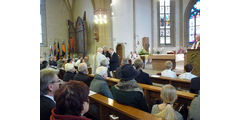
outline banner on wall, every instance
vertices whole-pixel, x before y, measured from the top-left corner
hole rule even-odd
[[[57,49],[57,60],[59,60],[60,56],[60,50],[59,46],[59,42],[58,40]]]
[[[54,56],[58,55],[57,54],[56,46],[56,42],[54,41],[53,49],[54,51]]]
[[[61,57],[64,58],[65,58],[66,49],[65,48],[65,44],[63,40],[62,47],[62,53]]]

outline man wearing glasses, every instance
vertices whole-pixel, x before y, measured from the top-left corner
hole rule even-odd
[[[48,120],[50,119],[51,111],[52,108],[55,107],[56,104],[53,97],[55,92],[59,87],[59,85],[61,81],[58,77],[57,75],[58,73],[59,72],[52,68],[45,68],[40,71],[40,120]]]

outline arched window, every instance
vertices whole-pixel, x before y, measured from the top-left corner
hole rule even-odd
[[[190,16],[189,19],[189,43],[194,43],[196,39],[196,34],[200,34],[200,0],[197,0],[197,1],[193,6],[191,10]]]
[[[159,19],[158,18],[159,22],[159,45],[170,45],[174,44],[172,42],[172,37],[171,33],[174,33],[170,31],[172,31],[173,24],[172,19],[173,17],[172,12],[171,8],[172,10],[172,1],[170,0],[159,0],[159,5],[158,9]]]

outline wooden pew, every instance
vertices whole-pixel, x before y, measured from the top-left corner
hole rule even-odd
[[[100,119],[101,120],[108,120],[110,119],[110,115],[114,115],[118,117],[120,118],[117,120],[158,120],[160,119],[156,117],[151,114],[135,108],[130,106],[120,104],[114,100],[110,98],[108,98],[99,94],[94,94],[89,97],[91,105],[92,104],[93,104],[97,105],[99,109]],[[89,113],[91,113],[91,107],[90,105],[90,109]]]
[[[159,76],[153,75],[149,77],[151,78],[149,79],[151,79],[153,83],[164,84],[170,84],[174,86],[175,88],[176,86],[176,89],[190,90],[190,86],[191,82],[190,80],[181,79],[177,78],[171,78]]]
[[[150,109],[151,109],[154,104],[156,104],[157,101],[160,101],[160,92],[162,89],[161,87],[149,85],[138,83],[143,89],[144,93],[147,103],[148,104]],[[175,105],[175,108],[179,108],[179,106],[184,104],[188,106],[189,106],[191,102],[196,94],[186,92],[178,91],[177,92],[178,98]],[[108,84],[110,89],[111,89],[111,87],[119,82],[119,79],[113,78],[110,78],[106,79],[106,80]],[[95,76],[93,74],[89,74],[89,77],[92,78]]]

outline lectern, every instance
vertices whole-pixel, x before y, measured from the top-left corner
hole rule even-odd
[[[188,49],[186,54],[185,56],[185,60],[184,64],[186,65],[187,64],[191,64],[193,65],[193,69],[192,74],[199,76],[200,76],[200,49]]]

